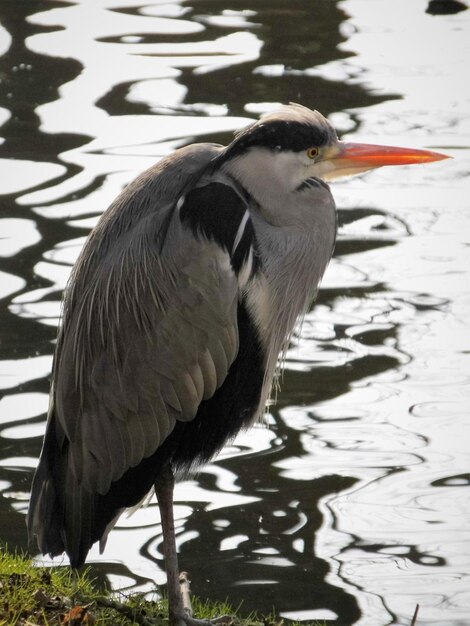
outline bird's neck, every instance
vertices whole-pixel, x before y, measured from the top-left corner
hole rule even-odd
[[[266,224],[261,216],[254,214],[252,218],[261,260],[260,282],[253,298],[262,334],[267,332],[267,342],[272,341],[272,334],[278,332],[287,338],[291,333],[298,317],[304,314],[316,293],[333,252],[336,230],[334,215],[330,215],[329,224],[317,223],[309,230],[282,229]],[[282,347],[275,341],[278,350]]]
[[[292,167],[291,162],[281,154],[274,160],[268,151],[259,150],[228,161],[223,165],[223,171],[227,174],[246,190],[249,196],[255,200],[263,214],[265,220],[271,224],[283,228],[296,225],[302,216],[297,214],[297,211],[289,211],[288,207],[293,203],[296,186],[295,177],[288,174],[287,169]],[[288,184],[284,181],[288,179],[293,182]]]
[[[292,189],[279,183],[285,176],[271,170],[263,152],[255,152],[252,159],[234,159],[224,164],[222,177],[228,175],[234,187],[247,202],[256,236],[257,245],[261,263],[261,271],[258,279],[259,283],[249,293],[250,304],[257,320],[261,336],[267,346],[279,352],[283,347],[283,343],[291,334],[297,318],[302,315],[314,297],[332,254],[336,236],[336,213],[334,201],[328,187],[323,184],[306,186],[301,190],[297,186]],[[278,166],[280,162],[277,158],[274,162]]]
[[[313,185],[305,185],[303,170],[292,160],[291,155],[280,153],[274,159],[269,151],[258,150],[242,157],[229,160],[222,166],[222,171],[244,189],[257,205],[265,221],[273,226],[300,232],[312,231],[325,216],[328,221],[334,212],[334,201],[328,186],[324,184]]]
[[[261,341],[265,348],[266,362],[266,374],[260,409],[262,410],[272,389],[271,382],[282,367],[282,363],[292,334],[297,323],[301,324],[303,317],[314,298],[333,251],[336,230],[334,214],[330,214],[327,226],[320,221],[312,226],[311,231],[278,228],[265,223],[261,215],[252,215],[261,261],[261,270],[251,283],[247,285],[246,298],[251,313],[256,324]]]
[[[268,163],[254,163],[252,159],[235,159],[225,164],[223,170],[247,202],[256,237],[257,248],[260,259],[260,270],[245,288],[245,297],[252,318],[255,322],[265,353],[266,369],[265,382],[260,407],[261,411],[270,392],[271,382],[282,359],[297,321],[302,318],[315,295],[332,254],[336,235],[336,214],[334,201],[327,185],[307,185],[299,191],[299,184],[291,189],[278,182],[287,178],[270,169]],[[256,159],[265,158],[259,153],[255,153]]]

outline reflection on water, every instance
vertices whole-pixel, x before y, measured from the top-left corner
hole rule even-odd
[[[231,132],[280,102],[297,101],[326,113],[341,132],[364,140],[440,148],[458,158],[426,167],[379,171],[335,185],[340,227],[338,246],[315,308],[307,315],[288,352],[282,392],[267,421],[241,436],[195,478],[179,484],[176,496],[177,538],[183,566],[193,573],[194,592],[267,612],[275,604],[284,616],[366,626],[409,624],[416,603],[421,604],[419,624],[464,625],[470,617],[469,489],[468,454],[469,429],[468,246],[469,91],[463,75],[468,50],[469,12],[440,16],[426,13],[427,3],[305,0],[244,2],[127,0],[5,1],[0,8],[0,197],[0,342],[0,536],[12,546],[26,547],[24,520],[31,477],[39,453],[47,405],[48,378],[62,290],[87,232],[110,201],[134,175],[180,145],[199,140],[229,142]],[[154,499],[147,507],[120,521],[103,555],[91,551],[94,573],[120,588],[152,590],[152,579],[164,584],[160,523]]]

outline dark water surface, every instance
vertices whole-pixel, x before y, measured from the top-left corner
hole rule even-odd
[[[456,158],[424,167],[384,169],[334,185],[341,227],[338,245],[315,308],[309,313],[288,354],[282,394],[269,416],[269,428],[261,425],[242,435],[195,478],[179,484],[176,495],[177,533],[182,565],[192,573],[195,593],[268,612],[274,604],[285,617],[328,620],[337,625],[383,626],[409,624],[415,605],[421,604],[419,625],[470,625],[470,593],[469,244],[470,100],[469,85],[470,11],[432,16],[425,0],[247,0],[170,2],[141,0],[2,0],[0,14],[0,394],[0,538],[11,546],[27,547],[24,522],[30,483],[44,431],[50,368],[62,290],[84,238],[106,206],[133,176],[179,146],[202,140],[229,142],[233,131],[281,102],[297,101],[327,114],[342,134],[355,140],[436,148]],[[155,501],[119,522],[102,556],[94,549],[90,555],[94,575],[108,578],[115,588],[152,590],[152,578],[164,583],[159,517]]]

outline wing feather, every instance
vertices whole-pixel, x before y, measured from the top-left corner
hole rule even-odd
[[[75,274],[67,302],[56,371],[57,420],[69,436],[70,456],[74,463],[74,475],[92,492],[103,493],[129,469],[154,453],[172,431],[177,421],[188,421],[194,418],[203,399],[211,397],[224,380],[238,350],[237,309],[239,292],[237,277],[231,265],[230,254],[220,243],[203,236],[199,237],[179,219],[178,213],[168,208],[145,217],[116,237],[117,225],[112,216],[108,218],[109,234],[105,227]],[[78,386],[71,370],[61,365],[76,361],[80,362]],[[162,219],[167,220],[165,241],[157,245]],[[107,237],[114,239],[103,258]],[[246,213],[243,205],[239,215]]]
[[[237,309],[239,300],[239,284],[230,257],[239,223],[234,224],[232,241],[225,243],[219,236],[211,237],[209,231],[199,232],[175,210],[175,183],[181,197],[192,190],[205,166],[219,153],[216,148],[206,146],[202,162],[188,165],[188,154],[181,156],[136,180],[110,208],[88,240],[71,277],[64,303],[64,314],[54,362],[52,401],[48,425],[48,441],[56,440],[54,451],[65,474],[63,482],[45,468],[50,462],[51,452],[44,452],[33,488],[32,509],[29,518],[30,534],[38,534],[42,551],[57,554],[62,541],[74,564],[82,562],[91,544],[101,536],[93,522],[97,496],[106,494],[126,472],[154,454],[172,432],[177,422],[187,422],[194,418],[202,401],[211,398],[224,381],[238,353]],[[56,516],[49,533],[38,513],[45,510],[50,519]],[[63,521],[62,538],[57,538],[57,515]],[[247,209],[240,199],[239,222]],[[55,498],[56,504],[41,501],[43,497]],[[179,165],[178,158],[184,159],[184,169]]]
[[[206,400],[212,396],[217,388],[217,373],[214,361],[209,350],[206,348],[199,356],[199,363],[204,381],[204,392],[203,399]]]

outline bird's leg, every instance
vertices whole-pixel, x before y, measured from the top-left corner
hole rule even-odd
[[[155,483],[155,490],[160,511],[163,535],[163,548],[167,578],[168,600],[169,605],[170,623],[176,624],[182,617],[190,615],[183,605],[183,599],[180,588],[178,562],[175,537],[175,530],[173,510],[174,477],[171,467],[168,463],[160,473]]]
[[[208,621],[192,619],[192,611],[188,592],[182,595],[175,538],[175,529],[173,511],[173,504],[174,478],[171,467],[168,463],[162,470],[155,481],[155,490],[160,511],[163,534],[163,548],[167,580],[170,626],[198,626],[210,624]],[[187,577],[184,580],[187,586]]]

